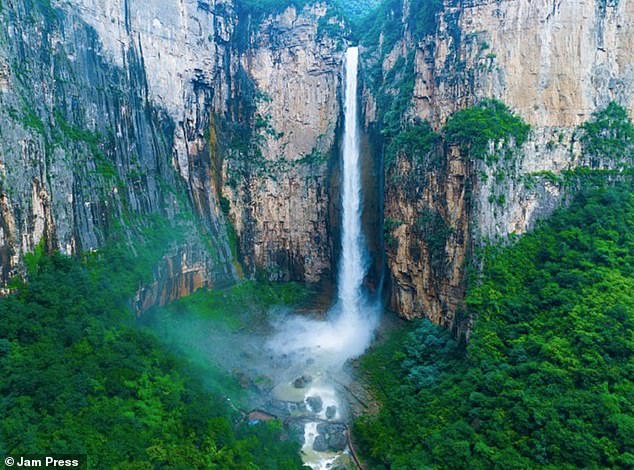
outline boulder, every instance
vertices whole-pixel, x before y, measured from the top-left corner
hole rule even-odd
[[[294,380],[293,382],[293,386],[300,389],[305,388],[308,384],[312,382],[312,377],[309,375],[302,375]]]
[[[323,402],[321,398],[322,397],[316,396],[306,397],[306,402],[310,408],[314,413],[318,413],[322,410],[323,406]]]
[[[329,406],[326,408],[326,412],[325,414],[327,419],[333,419],[336,415],[337,410],[336,406],[332,405],[333,406]]]
[[[326,439],[324,435],[319,434],[316,437],[313,444],[313,450],[319,452],[324,452],[328,450],[328,444]]]
[[[329,434],[327,438],[327,445],[330,450],[337,451],[342,451],[346,448],[347,444],[347,440],[346,436],[344,432],[336,432],[338,433]]]
[[[302,445],[305,443],[305,423],[301,421],[295,420],[290,420],[287,424],[288,433],[291,438],[292,439]]]

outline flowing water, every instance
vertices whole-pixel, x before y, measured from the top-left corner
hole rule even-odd
[[[302,449],[305,462],[315,469],[327,469],[349,449],[333,451],[332,438],[340,442],[333,447],[341,447],[341,434],[334,436],[330,431],[346,420],[345,402],[341,398],[341,388],[337,386],[346,380],[342,365],[349,359],[357,357],[365,351],[372,339],[381,311],[379,302],[369,299],[364,286],[364,281],[370,262],[362,225],[362,208],[361,161],[357,101],[358,47],[350,47],[346,53],[344,83],[344,127],[342,161],[342,187],[341,256],[339,267],[337,289],[337,303],[329,310],[327,321],[311,320],[297,316],[286,318],[275,325],[277,333],[267,344],[278,354],[289,357],[296,366],[291,368],[293,374],[303,374],[311,378],[311,384],[298,389],[289,382],[280,384],[276,389],[276,399],[288,403],[298,399],[300,393],[305,404],[298,416],[304,420],[304,444]],[[311,409],[311,397],[319,396],[324,405],[320,410]],[[329,417],[325,413],[328,406],[334,407],[337,412]],[[323,450],[325,438],[331,448]]]
[[[161,317],[161,322],[155,326],[165,338],[182,345],[186,351],[197,351],[219,367],[238,375],[243,388],[248,389],[248,396],[234,406],[248,407],[254,413],[246,413],[250,422],[275,417],[284,421],[291,436],[303,442],[302,455],[304,462],[314,469],[353,468],[347,441],[348,403],[352,403],[352,379],[348,360],[360,356],[369,345],[379,320],[382,305],[368,296],[364,283],[370,260],[362,227],[363,200],[361,171],[362,155],[360,154],[357,97],[358,48],[352,47],[347,50],[344,73],[344,129],[342,155],[341,242],[336,301],[326,314],[317,311],[314,315],[300,314],[284,308],[272,309],[266,314],[269,319],[244,330],[234,331],[204,318],[186,320],[180,316],[172,318]]]

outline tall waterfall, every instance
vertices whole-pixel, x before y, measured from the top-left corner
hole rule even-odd
[[[338,285],[338,298],[341,310],[341,321],[345,324],[357,322],[362,315],[361,309],[364,302],[363,282],[368,266],[367,248],[362,230],[362,198],[359,132],[357,100],[358,47],[351,47],[346,51],[344,111],[343,161],[342,184],[342,206],[341,255]]]
[[[341,255],[338,274],[337,301],[328,313],[327,320],[310,319],[303,316],[283,316],[276,326],[277,332],[267,344],[273,352],[294,364],[285,378],[273,391],[277,399],[284,401],[303,399],[307,410],[312,410],[311,400],[318,396],[324,404],[304,418],[304,443],[302,449],[304,462],[314,469],[319,470],[330,468],[343,453],[323,452],[322,446],[316,446],[320,425],[329,420],[339,421],[346,418],[345,400],[340,399],[337,387],[349,380],[343,367],[346,360],[361,355],[369,345],[378,322],[381,306],[378,302],[369,299],[364,287],[364,281],[369,265],[369,256],[362,228],[363,195],[362,190],[361,161],[357,99],[358,47],[351,47],[346,51],[344,83],[344,129],[342,159],[341,224]],[[306,373],[313,380],[307,388],[295,388],[293,379]]]
[[[344,128],[342,162],[342,194],[341,257],[339,263],[337,294],[337,301],[328,314],[327,321],[314,320],[296,316],[284,319],[277,327],[278,332],[269,343],[273,349],[284,354],[303,353],[309,355],[323,365],[337,366],[343,364],[347,359],[356,357],[363,353],[369,344],[378,322],[380,306],[377,302],[368,300],[363,284],[369,265],[369,256],[362,228],[362,194],[361,161],[357,99],[358,57],[359,52],[357,47],[351,47],[346,51],[344,82]]]

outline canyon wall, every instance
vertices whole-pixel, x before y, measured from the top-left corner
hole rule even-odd
[[[323,3],[302,9],[290,8],[281,13],[264,19],[257,27],[247,31],[245,49],[240,55],[240,67],[253,82],[254,89],[251,96],[245,97],[252,107],[250,116],[241,116],[241,122],[253,121],[251,129],[234,136],[223,165],[223,193],[230,203],[229,213],[240,239],[241,259],[246,269],[272,280],[303,280],[317,282],[331,278],[334,243],[332,217],[333,205],[338,204],[336,169],[339,160],[337,136],[341,113],[340,94],[343,58],[346,46],[343,39],[343,26]]]
[[[153,281],[139,289],[136,301],[139,310],[183,296],[202,286],[224,285],[242,276],[274,280],[327,281],[334,277],[338,248],[340,96],[344,53],[349,30],[326,2],[261,11],[240,0],[52,0],[4,0],[0,9],[0,260],[3,284],[15,273],[24,273],[22,256],[40,246],[72,255],[123,242],[134,252],[135,242],[166,233],[162,256],[154,268]],[[364,34],[377,37],[362,43],[364,145],[374,162],[366,162],[365,183],[384,190],[385,201],[371,197],[364,213],[365,223],[375,231],[376,219],[370,212],[382,208],[391,307],[407,318],[426,316],[449,327],[455,326],[465,288],[466,273],[479,246],[525,232],[566,200],[561,173],[590,163],[582,156],[577,127],[612,100],[634,112],[633,2],[625,0],[587,2],[448,0],[434,9],[434,2],[406,0],[390,2]],[[443,125],[452,113],[478,103],[483,98],[498,98],[531,125],[530,137],[508,158],[476,158],[462,146],[442,138]],[[397,149],[379,179],[388,144],[402,132],[426,120],[441,136],[420,157]],[[510,141],[489,148],[489,157],[506,154]]]
[[[0,240],[3,281],[22,270],[22,257],[39,245],[68,254],[93,251],[107,244],[127,243],[133,253],[135,241],[154,238],[158,232],[174,231],[174,235],[163,249],[165,256],[157,266],[149,290],[139,291],[138,306],[145,307],[152,303],[162,303],[200,287],[230,282],[234,275],[223,222],[212,214],[205,218],[205,229],[199,229],[193,218],[186,183],[174,170],[173,159],[177,130],[169,108],[154,98],[141,42],[128,23],[124,28],[130,43],[118,42],[117,57],[106,47],[96,31],[83,20],[83,5],[58,5],[36,0],[3,1],[1,13],[3,26],[0,31],[0,59],[2,74],[0,93],[0,141],[2,218]],[[107,19],[107,25],[117,25],[117,17]]]
[[[415,120],[426,120],[439,132],[449,116],[486,98],[498,98],[532,126],[529,138],[510,158],[487,163],[447,141],[435,150],[437,164],[419,163],[402,151],[396,158],[396,164],[386,169],[385,231],[388,268],[391,280],[390,306],[407,318],[425,316],[448,327],[454,326],[464,290],[468,261],[476,249],[489,241],[504,241],[512,234],[521,234],[552,212],[566,197],[559,177],[564,171],[588,164],[582,155],[576,128],[613,100],[634,113],[634,50],[630,47],[634,24],[634,3],[628,0],[572,2],[510,0],[498,1],[476,0],[462,2],[446,1],[436,13],[433,30],[416,36],[416,1],[404,0],[387,17],[399,24],[400,36],[392,43],[384,30],[377,44],[365,46],[365,126],[388,134],[395,121],[402,129]],[[389,105],[401,100],[401,110],[386,120],[384,95],[390,97]],[[382,86],[377,85],[375,75],[383,76]],[[489,154],[499,153],[501,149],[490,148]]]
[[[331,275],[332,239],[329,220],[331,180],[336,162],[336,133],[340,111],[338,94],[343,50],[339,20],[324,6],[316,5],[253,18],[232,1],[74,0],[67,2],[37,0],[8,0],[1,3],[0,60],[0,139],[1,187],[0,259],[3,283],[23,269],[22,257],[39,245],[68,254],[97,250],[112,243],[127,243],[132,251],[139,240],[155,237],[158,230],[173,232],[154,271],[154,280],[138,290],[136,304],[139,310],[183,296],[202,286],[210,287],[232,282],[243,273],[238,256],[251,277],[257,272],[267,278],[318,281]]]

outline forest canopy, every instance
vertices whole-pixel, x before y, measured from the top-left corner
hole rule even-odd
[[[476,319],[470,341],[466,346],[426,320],[418,321],[409,331],[376,348],[362,362],[383,407],[377,416],[360,418],[354,430],[362,448],[374,464],[395,468],[418,468],[425,465],[442,468],[598,468],[632,468],[634,462],[634,193],[631,180],[617,187],[586,190],[578,194],[570,208],[557,211],[549,221],[507,248],[492,248],[487,252],[484,273],[468,292],[465,308]]]

